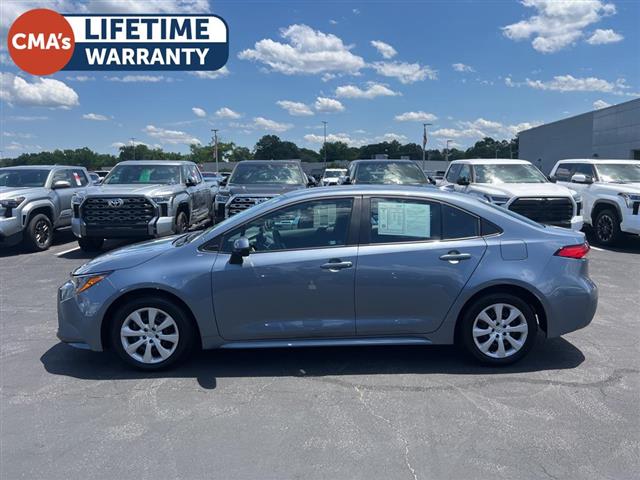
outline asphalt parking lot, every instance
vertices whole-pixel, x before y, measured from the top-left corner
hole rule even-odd
[[[70,232],[63,232],[49,252],[25,254],[15,249],[0,252],[0,365],[1,385],[0,478],[5,479],[147,478],[220,479],[397,479],[534,478],[617,479],[640,478],[640,239],[630,239],[619,249],[591,251],[591,275],[601,290],[597,316],[589,327],[556,340],[540,340],[531,355],[516,365],[502,370],[478,367],[454,347],[329,348],[261,351],[214,351],[198,353],[188,363],[168,372],[147,374],[129,370],[110,355],[77,350],[56,341],[56,289],[88,256],[78,250]]]

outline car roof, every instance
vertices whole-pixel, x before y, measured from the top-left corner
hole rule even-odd
[[[480,158],[474,159],[462,159],[456,160],[449,162],[452,164],[468,164],[472,165],[491,164],[532,164],[529,161],[521,159],[506,159],[500,158],[496,159]]]
[[[416,163],[416,161],[407,159],[359,159],[351,162],[351,165],[363,163]]]
[[[195,165],[195,163],[190,161],[174,160],[125,160],[127,161],[122,161],[117,164],[120,165],[157,165],[159,164],[172,166],[189,165]]]
[[[244,160],[237,163],[236,166],[238,165],[245,164],[262,164],[266,163],[275,164],[301,164],[300,160],[295,159],[279,160],[261,160],[257,159],[259,160]]]
[[[86,168],[81,166],[59,165],[18,165],[16,166],[12,166],[2,167],[0,168],[23,169],[46,169],[67,168]]]
[[[614,163],[617,164],[640,164],[640,160],[635,160],[613,159],[595,159],[592,158],[588,159],[561,159],[556,163],[577,163],[600,164]]]

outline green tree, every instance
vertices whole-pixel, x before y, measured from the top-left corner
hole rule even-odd
[[[295,143],[288,141],[282,141],[277,135],[266,135],[259,139],[254,148],[254,158],[264,160],[295,159],[300,159],[300,152],[298,147]]]
[[[306,162],[318,162],[322,160],[322,158],[319,153],[313,150],[305,148],[299,148],[300,158],[301,161]]]
[[[226,159],[227,161],[236,162],[246,160],[250,160],[254,158],[249,148],[246,147],[236,146],[229,155]]]
[[[324,161],[325,155],[325,148],[326,150],[326,158],[328,162],[338,160],[353,160],[359,157],[359,149],[351,147],[349,147],[345,142],[338,141],[334,142],[327,142],[320,150],[319,156],[322,161]]]

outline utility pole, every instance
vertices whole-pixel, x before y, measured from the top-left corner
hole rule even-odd
[[[136,160],[136,151],[135,138],[133,137],[130,138],[132,144],[133,156],[133,160]]]
[[[324,129],[324,142],[323,146],[324,154],[324,167],[326,171],[327,165],[327,152],[326,148],[327,138],[327,121],[322,121]]]
[[[422,169],[424,172],[425,168],[426,146],[428,141],[427,132],[427,126],[431,126],[433,124],[429,123],[423,123],[423,138],[422,159]]]
[[[214,159],[216,167],[216,173],[219,173],[218,158],[218,142],[217,133],[218,129],[210,129],[213,133],[213,143],[214,149],[213,151]]]
[[[446,140],[445,158],[445,162],[446,160],[448,163],[449,153],[449,144],[453,141],[451,140]]]

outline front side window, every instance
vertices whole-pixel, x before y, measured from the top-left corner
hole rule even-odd
[[[467,181],[467,182],[471,182],[471,169],[469,165],[467,164],[462,164],[458,174],[458,180],[462,180],[463,179]]]
[[[628,164],[598,164],[597,168],[601,181],[613,183],[633,183],[640,182],[640,163],[634,164],[633,162]]]
[[[343,246],[347,244],[353,199],[348,198],[311,201],[288,206],[267,214],[238,227],[225,235],[222,242],[222,252],[232,252],[234,240],[243,236],[247,238],[251,246],[251,250],[256,252]]]
[[[446,175],[446,180],[451,183],[455,183],[457,181],[458,175],[459,170],[460,172],[461,164],[452,164],[449,168]]]
[[[507,183],[545,183],[548,181],[541,172],[532,165],[522,164],[487,164],[475,166],[476,183],[498,184]]]
[[[71,171],[71,175],[73,179],[72,184],[71,182],[72,187],[83,187],[87,185],[88,184],[88,180],[83,170],[81,169],[74,169]]]
[[[140,165],[128,164],[114,167],[104,181],[104,184],[109,184],[113,185],[120,184],[175,184],[180,183],[180,167],[168,165]]]
[[[554,175],[556,180],[558,181],[569,182],[571,178],[571,164],[560,164],[556,170],[555,175]]]
[[[7,168],[5,169],[0,169],[0,187],[13,187],[17,188],[38,187],[44,187],[45,184],[51,170],[41,169],[15,169]]]
[[[355,179],[356,183],[365,184],[424,184],[428,183],[426,176],[416,164],[408,162],[373,162],[369,163],[363,163],[359,164],[355,173]]]
[[[240,162],[235,168],[229,180],[228,184],[280,184],[301,185],[306,183],[300,169],[296,164],[286,163],[279,164],[271,163],[260,164],[254,163],[244,163]]]

